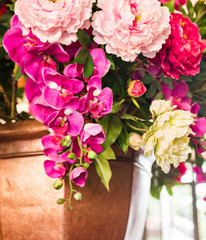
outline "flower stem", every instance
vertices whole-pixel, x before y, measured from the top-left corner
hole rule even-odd
[[[133,129],[137,131],[146,132],[149,130],[147,129],[139,128],[135,127],[127,122],[126,123],[127,125]]]
[[[83,149],[81,145],[80,137],[78,135],[77,138],[80,149],[80,156],[79,161],[80,159],[80,166],[82,163]]]
[[[16,118],[18,114],[17,111],[16,107],[17,103],[16,99],[17,93],[17,81],[15,79],[14,74],[12,74],[12,95],[11,110],[11,118]]]
[[[206,147],[199,139],[198,142],[202,148],[206,151]]]
[[[74,190],[73,189],[72,180],[71,182],[70,174],[73,169],[74,165],[72,164],[70,168],[69,172],[68,176],[69,174],[69,181],[70,193],[68,201],[69,201],[69,207],[72,211],[73,209],[73,207],[71,205],[71,201],[72,195]]]

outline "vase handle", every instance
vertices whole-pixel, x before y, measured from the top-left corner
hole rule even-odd
[[[151,170],[153,164],[155,160],[154,153],[153,153],[148,157],[144,156],[144,152],[141,148],[139,151],[135,152],[135,156],[133,168],[132,181],[131,197],[129,215],[127,225],[126,232],[124,240],[142,240],[142,238],[144,230],[145,223],[149,197],[151,180],[152,175]]]

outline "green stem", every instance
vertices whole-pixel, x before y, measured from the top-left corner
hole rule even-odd
[[[147,129],[137,128],[127,122],[126,122],[128,126],[137,131],[146,132],[149,130]]]
[[[17,81],[15,80],[14,73],[12,76],[12,95],[11,110],[11,118],[16,118],[18,115],[16,107],[17,103],[16,96],[17,98]]]
[[[192,136],[190,137],[196,140],[204,138],[202,137],[197,137]]]
[[[71,205],[71,201],[72,195],[74,190],[73,189],[72,180],[71,182],[70,174],[73,169],[74,165],[72,164],[70,168],[69,172],[68,176],[69,174],[69,181],[70,193],[68,201],[69,201],[69,207],[72,211],[73,209],[73,207]]]
[[[81,145],[80,137],[78,135],[77,140],[78,138],[78,142],[80,149],[80,156],[79,161],[80,159],[80,166],[82,163],[83,149]]]
[[[198,142],[205,151],[206,151],[206,146],[200,141],[198,141]]]

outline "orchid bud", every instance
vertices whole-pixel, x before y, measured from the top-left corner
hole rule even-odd
[[[63,184],[62,180],[58,179],[53,183],[53,188],[57,189],[58,190],[62,188]]]
[[[80,201],[82,198],[82,196],[80,192],[78,192],[74,194],[74,199],[78,201]]]
[[[97,157],[97,154],[92,150],[91,149],[88,153],[88,157],[89,159],[93,159]]]
[[[71,152],[71,153],[68,154],[68,158],[72,160],[74,160],[76,158],[76,154]]]
[[[206,141],[206,132],[203,136],[204,141]]]
[[[147,90],[143,83],[139,80],[134,80],[132,81],[128,84],[128,86],[127,91],[130,96],[133,97],[139,97],[144,94]]]
[[[68,136],[64,136],[61,141],[61,145],[64,147],[69,147],[71,145],[72,141],[72,140],[71,136],[67,135]]]
[[[65,199],[61,198],[60,197],[57,201],[57,205],[58,203],[59,205],[64,203],[65,201]]]

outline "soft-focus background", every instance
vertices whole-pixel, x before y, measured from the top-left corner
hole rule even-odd
[[[181,179],[182,185],[172,187],[173,193],[171,197],[166,190],[167,189],[163,189],[160,195],[160,200],[150,196],[144,236],[143,240],[206,240],[206,203],[205,199],[206,195],[206,162],[204,163],[203,168],[203,173],[200,177],[200,174],[196,174],[194,170],[198,171],[196,170],[192,163],[186,163],[187,170],[185,174]]]

